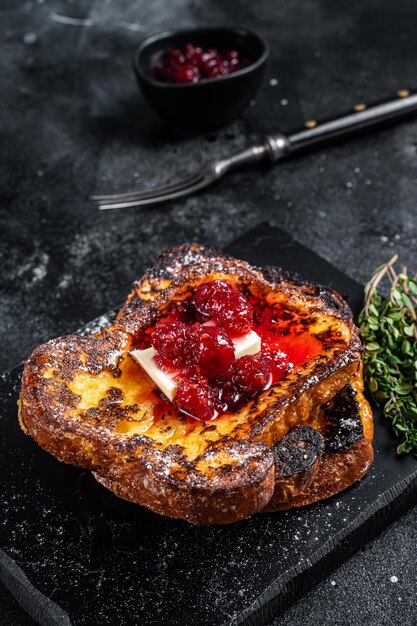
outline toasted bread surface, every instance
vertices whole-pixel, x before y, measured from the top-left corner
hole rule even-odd
[[[360,365],[360,342],[349,308],[340,296],[331,290],[309,283],[275,268],[262,270],[197,245],[177,247],[162,256],[158,263],[137,282],[113,325],[109,328],[89,337],[72,336],[55,339],[37,348],[25,363],[20,400],[20,421],[22,428],[44,448],[63,461],[94,470],[101,481],[122,497],[144,505],[159,513],[186,519],[194,523],[229,523],[246,517],[266,506],[275,491],[275,464],[271,449],[295,426],[314,424],[320,406],[328,402],[353,378]],[[307,334],[320,340],[320,352],[303,365],[295,368],[276,385],[245,405],[240,412],[227,414],[211,422],[191,422],[162,404],[155,385],[128,353],[155,323],[166,316],[173,305],[186,301],[203,280],[225,279],[236,285],[247,294],[268,306],[282,310],[301,338]],[[159,404],[155,420],[155,403]]]

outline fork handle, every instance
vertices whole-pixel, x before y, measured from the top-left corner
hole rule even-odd
[[[267,154],[270,161],[274,162],[287,156],[315,147],[323,146],[338,140],[346,139],[363,131],[367,131],[398,120],[417,112],[417,93],[411,93],[407,90],[399,90],[394,99],[371,105],[363,103],[356,104],[351,111],[342,116],[321,122],[314,120],[306,121],[304,129],[286,136],[280,134],[275,136],[271,135],[266,138]]]

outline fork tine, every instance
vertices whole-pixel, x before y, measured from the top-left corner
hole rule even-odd
[[[123,208],[128,208],[153,204],[165,201],[165,200],[178,198],[184,196],[201,189],[207,186],[213,182],[210,178],[201,176],[196,182],[191,185],[189,184],[178,187],[176,191],[166,191],[167,188],[162,188],[158,190],[151,195],[152,191],[145,194],[137,194],[135,198],[122,201],[99,201],[98,206],[100,210],[116,209]]]
[[[130,192],[121,194],[101,195],[97,195],[91,196],[91,199],[101,203],[105,203],[122,202],[132,200],[139,200],[151,197],[155,197],[160,195],[164,195],[168,193],[174,193],[185,186],[191,186],[202,178],[201,172],[196,172],[186,178],[171,184],[161,187],[141,192]]]
[[[259,145],[254,145],[228,158],[208,162],[202,165],[196,173],[176,183],[155,189],[138,193],[132,192],[127,194],[107,195],[95,195],[91,198],[96,201],[100,209],[108,209],[125,208],[155,203],[184,196],[208,186],[224,176],[229,171],[246,164],[251,164],[262,160],[267,156],[274,156],[273,161],[284,154],[281,149],[275,158],[271,145],[275,142],[270,139]]]

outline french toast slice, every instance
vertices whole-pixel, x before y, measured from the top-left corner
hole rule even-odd
[[[276,466],[273,448],[292,429],[303,425],[316,428],[327,420],[320,418],[320,407],[331,401],[355,377],[359,379],[361,344],[350,310],[344,300],[334,291],[302,280],[277,268],[260,269],[193,243],[170,250],[136,283],[114,323],[108,328],[89,337],[71,336],[54,339],[35,349],[25,364],[21,387],[19,417],[22,428],[42,447],[63,461],[93,470],[100,481],[121,497],[143,505],[158,513],[200,524],[224,524],[248,517],[269,505],[279,509],[271,500],[276,490]],[[302,343],[312,337],[320,349],[308,362],[296,367],[274,385],[234,413],[228,413],[211,422],[195,422],[174,411],[168,403],[162,404],[155,384],[129,354],[151,330],[157,321],[165,319],[174,306],[180,306],[189,299],[200,283],[209,280],[227,280],[253,299],[280,312],[294,340]],[[303,491],[298,490],[296,506],[309,502]],[[320,459],[320,472],[325,462]]]

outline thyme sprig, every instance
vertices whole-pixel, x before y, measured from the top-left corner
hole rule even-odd
[[[398,258],[396,254],[388,263],[382,265],[376,269],[370,281],[365,288],[365,300],[364,307],[358,318],[364,344],[364,352],[365,380],[376,402],[382,406],[384,415],[390,420],[394,431],[399,440],[397,450],[398,454],[411,452],[417,456],[417,276],[409,277],[405,266],[398,275],[393,267]],[[381,295],[377,288],[383,281],[388,284],[387,295]]]

